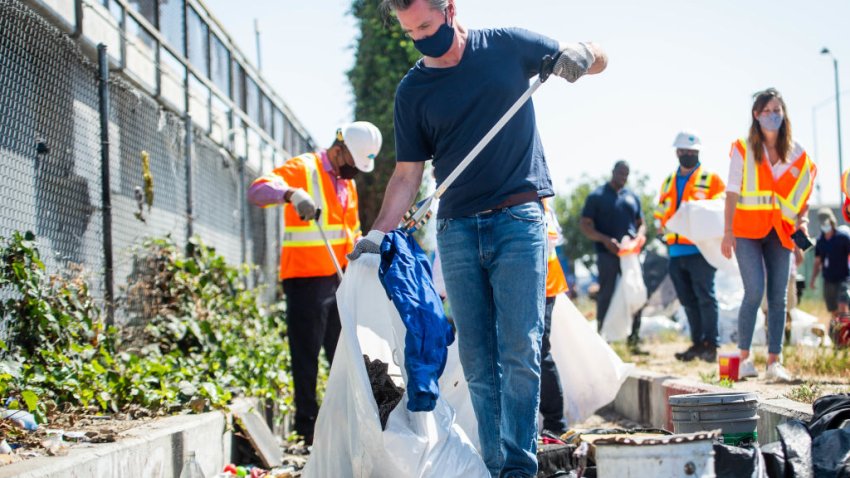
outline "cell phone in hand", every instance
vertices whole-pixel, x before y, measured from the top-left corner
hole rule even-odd
[[[798,248],[805,252],[809,249],[814,245],[812,241],[803,231],[798,229],[790,236]]]

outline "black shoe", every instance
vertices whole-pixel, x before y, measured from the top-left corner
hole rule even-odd
[[[651,355],[650,354],[650,353],[640,348],[639,344],[632,344],[629,346],[629,350],[632,355],[645,356]]]
[[[675,353],[674,356],[677,360],[688,362],[693,360],[700,355],[703,351],[702,345],[693,344],[695,345],[690,346],[686,351],[682,352]]]
[[[717,361],[717,346],[705,346],[699,356],[700,359],[706,362],[713,363]]]

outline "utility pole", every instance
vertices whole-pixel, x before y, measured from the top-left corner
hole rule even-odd
[[[840,178],[844,171],[843,164],[842,139],[841,119],[840,98],[840,91],[838,67],[837,59],[828,48],[824,47],[820,53],[828,55],[833,59],[835,88],[836,113],[837,123],[838,146],[839,178]]]
[[[257,70],[261,72],[262,69],[261,64],[261,55],[260,36],[260,32],[258,24],[258,20],[256,17],[254,20],[255,39],[257,60]]]

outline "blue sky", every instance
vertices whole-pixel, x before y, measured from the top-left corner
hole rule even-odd
[[[678,165],[671,144],[679,129],[692,128],[700,133],[704,145],[702,163],[726,177],[730,143],[747,132],[752,93],[770,86],[780,89],[786,100],[796,139],[813,155],[818,165],[820,191],[813,194],[813,202],[838,203],[840,195],[832,60],[818,52],[826,45],[838,58],[842,95],[844,167],[850,165],[850,1],[732,0],[693,1],[654,0],[632,1],[456,0],[459,22],[470,28],[519,26],[565,41],[596,40],[609,54],[609,69],[600,76],[584,78],[572,85],[561,81],[548,81],[534,97],[538,123],[556,190],[569,191],[569,181],[586,173],[593,176],[608,175],[614,161],[623,157],[657,184]],[[344,73],[352,66],[357,33],[347,0],[204,0],[249,58],[255,58],[253,19],[258,18],[262,35],[263,73],[321,146],[331,141],[335,126],[351,118],[353,96]]]

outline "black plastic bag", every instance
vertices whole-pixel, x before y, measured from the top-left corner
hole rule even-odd
[[[768,478],[785,478],[785,461],[782,443],[777,441],[763,446],[761,449],[762,456],[764,461],[765,471]]]
[[[761,452],[757,444],[753,447],[741,447],[715,442],[714,446],[715,458],[715,472],[717,477],[763,478],[767,477],[764,467],[764,462],[761,456]]]
[[[797,420],[790,420],[777,426],[777,430],[780,436],[780,440],[782,444],[785,461],[785,472],[787,477],[802,478],[813,478],[812,453],[812,439],[805,424]]]
[[[812,452],[815,478],[850,478],[850,429],[835,429],[833,430],[826,430],[813,440],[812,445]]]
[[[850,420],[850,394],[836,394],[821,397],[813,403],[813,419],[808,425],[811,436],[816,437],[827,430],[839,428],[845,420]]]

